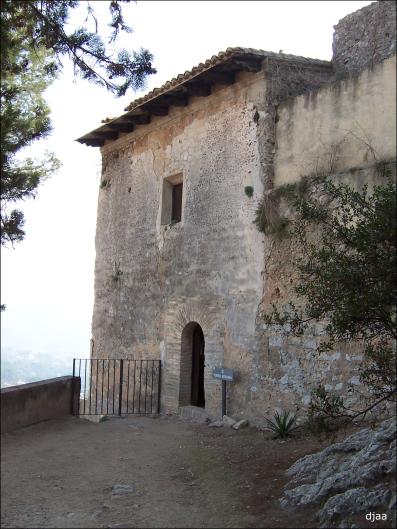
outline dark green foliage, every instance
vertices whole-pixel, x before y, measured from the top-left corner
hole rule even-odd
[[[244,191],[247,197],[251,198],[253,195],[254,190],[252,186],[246,186],[244,189]]]
[[[40,183],[58,168],[59,163],[52,154],[48,153],[39,161],[29,158],[21,159],[21,151],[35,142],[48,136],[51,131],[50,113],[42,94],[62,68],[62,58],[69,57],[73,63],[75,74],[107,89],[118,96],[124,95],[129,88],[135,89],[143,87],[147,76],[156,72],[152,65],[152,55],[142,48],[138,53],[121,49],[115,57],[98,34],[98,26],[94,10],[89,2],[83,3],[87,10],[87,17],[83,25],[69,32],[67,28],[71,12],[81,4],[75,0],[3,0],[1,12],[1,244],[20,242],[24,236],[22,211],[12,208],[13,203],[23,199],[35,197]],[[108,43],[113,44],[120,31],[132,32],[123,17],[121,4],[130,0],[113,0],[109,2],[111,33]],[[93,23],[92,29],[88,28],[89,21]]]
[[[266,419],[267,424],[269,429],[275,433],[275,438],[279,438],[283,439],[291,436],[293,432],[299,428],[296,424],[297,415],[284,410],[280,413],[276,411],[274,414],[274,420]]]
[[[320,385],[311,392],[311,399],[309,407],[309,412],[307,424],[310,431],[319,433],[322,432],[329,432],[337,426],[337,420],[344,414],[345,410],[343,398],[339,395],[326,391],[324,387]]]
[[[23,149],[38,140],[47,137],[51,130],[48,106],[41,95],[54,78],[52,55],[42,49],[34,51],[27,46],[27,27],[21,27],[8,34],[8,50],[2,50],[1,93],[1,156],[1,244],[20,242],[24,236],[24,222],[23,213],[19,210],[10,208],[15,202],[31,197],[35,197],[39,183],[47,176],[56,170],[59,164],[53,155],[48,153],[39,161],[29,158],[22,159],[19,155]]]
[[[304,334],[312,321],[324,321],[328,341],[319,347],[320,351],[330,349],[338,342],[362,341],[365,360],[360,375],[373,397],[383,401],[396,398],[396,358],[394,344],[397,337],[396,320],[396,184],[386,175],[381,185],[376,185],[370,194],[366,185],[360,192],[345,184],[333,182],[330,177],[313,179],[311,193],[295,193],[289,201],[296,214],[291,232],[302,252],[302,257],[296,262],[299,275],[295,290],[302,302],[297,305],[290,303],[287,308],[273,307],[272,311],[264,317],[268,324],[288,324],[292,333],[299,335]]]
[[[82,25],[69,33],[66,28],[71,12],[81,3],[75,0],[45,0],[41,1],[23,0],[4,0],[2,4],[2,49],[7,56],[8,48],[12,43],[12,30],[16,27],[27,27],[26,46],[31,49],[39,49],[43,48],[52,52],[58,60],[50,65],[54,72],[62,68],[61,58],[67,55],[72,61],[75,68],[75,73],[83,78],[105,87],[118,96],[124,95],[129,88],[137,89],[144,86],[145,79],[148,75],[156,72],[152,65],[152,56],[148,50],[142,49],[138,52],[133,52],[123,49],[114,57],[97,32],[98,26],[94,11],[89,2],[85,4],[87,8],[86,25],[90,19],[93,23],[93,31]],[[129,3],[130,0],[114,0],[109,3],[111,18],[109,26],[113,29],[108,43],[113,43],[121,31],[131,32],[132,30],[125,22],[122,14],[121,3]],[[7,68],[11,65],[2,62],[3,66]],[[120,84],[114,81],[120,79]]]
[[[361,380],[370,388],[371,392],[376,398],[381,399],[385,397],[395,399],[396,391],[396,369],[397,371],[395,345],[388,340],[384,339],[372,344],[367,344],[365,351],[366,360],[361,373]]]
[[[310,410],[314,413],[320,412],[332,417],[339,415],[344,406],[342,397],[336,394],[327,392],[324,387],[320,385],[316,389],[312,391],[311,395]]]
[[[253,222],[256,226],[258,230],[259,231],[265,233],[266,233],[266,223],[264,213],[263,199],[259,201],[255,212],[255,217]]]

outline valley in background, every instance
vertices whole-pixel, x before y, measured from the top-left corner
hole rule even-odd
[[[64,354],[61,356],[54,353],[33,352],[26,350],[17,351],[5,346],[1,353],[1,388],[13,386],[61,376],[71,375],[73,366],[73,356]]]

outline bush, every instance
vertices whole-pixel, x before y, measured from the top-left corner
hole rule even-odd
[[[274,438],[278,438],[283,439],[291,436],[292,432],[297,430],[299,427],[296,423],[297,415],[284,410],[280,413],[277,411],[275,412],[273,421],[266,418],[268,429],[275,433]]]
[[[292,189],[288,191],[288,202],[294,213],[289,234],[301,254],[297,260],[294,296],[298,298],[297,304],[293,301],[281,307],[273,305],[269,313],[263,314],[266,324],[289,325],[292,334],[299,336],[306,334],[312,322],[325,322],[325,332],[327,339],[317,349],[319,353],[333,349],[336,343],[361,343],[364,360],[359,370],[359,376],[368,391],[369,399],[363,409],[349,410],[344,409],[342,415],[354,418],[367,413],[375,406],[386,401],[392,402],[397,400],[396,371],[396,352],[395,343],[397,338],[396,297],[397,276],[396,247],[396,185],[386,164],[377,164],[381,185],[375,185],[370,193],[366,185],[358,191],[348,185],[335,181],[331,176],[312,178],[310,193]],[[339,416],[344,404],[336,396],[331,396],[318,389],[313,394],[313,414],[324,422],[326,417]],[[322,405],[324,413],[322,418],[314,410]],[[258,222],[263,218],[258,214]]]
[[[253,196],[254,190],[252,186],[246,186],[244,189],[246,196],[250,198]]]
[[[307,423],[308,430],[316,433],[325,432],[329,432],[334,430],[338,427],[341,417],[343,417],[345,408],[342,397],[336,394],[327,391],[324,386],[319,385],[316,389],[312,390],[311,395],[311,400],[309,406],[309,413]]]

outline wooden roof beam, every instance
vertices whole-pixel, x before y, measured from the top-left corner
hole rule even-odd
[[[189,82],[184,85],[188,91],[189,95],[206,97],[210,95],[211,93],[211,85],[208,83],[200,82],[196,81]]]
[[[184,107],[188,105],[189,101],[189,95],[187,92],[183,91],[178,91],[180,92],[171,92],[160,96],[160,101],[165,103],[166,105],[173,106]]]
[[[134,124],[137,125],[141,125],[150,123],[151,119],[149,112],[145,112],[145,113],[139,115],[135,115],[129,116],[129,120]]]
[[[120,120],[126,123],[131,123],[137,125],[150,123],[150,114],[148,110],[144,110],[140,108],[135,109],[131,111],[127,111],[128,106],[125,111],[129,112],[121,116],[116,120],[118,121]]]
[[[231,64],[236,67],[236,70],[241,70],[249,72],[259,72],[262,68],[262,59],[251,57],[246,57],[242,58],[234,58],[231,60]]]
[[[97,138],[92,138],[94,139],[87,139],[83,141],[79,140],[76,140],[87,145],[88,146],[96,147],[100,147],[104,145],[104,141]]]
[[[129,121],[124,121],[118,120],[117,122],[107,123],[107,126],[112,129],[113,129],[118,132],[126,132],[128,133],[133,131],[134,130],[134,126],[133,122]]]
[[[220,71],[209,71],[204,73],[203,75],[203,79],[212,83],[215,83],[225,85],[230,85],[234,83],[235,81],[235,74],[234,72]]]
[[[153,115],[158,116],[164,116],[168,115],[169,109],[168,105],[163,105],[159,103],[153,103],[149,101],[149,102],[145,104],[145,109]]]
[[[114,140],[118,138],[118,134],[120,134],[116,131],[108,130],[97,130],[96,133],[98,135],[100,140],[103,136],[105,140],[106,139]]]

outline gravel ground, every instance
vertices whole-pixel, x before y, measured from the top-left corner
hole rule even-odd
[[[206,425],[186,422],[174,417],[129,417],[113,418],[97,424],[73,417],[44,422],[2,435],[2,474],[1,527],[108,528],[216,528],[220,527],[253,528],[295,528],[315,527],[311,511],[291,512],[281,509],[278,499],[287,480],[285,471],[297,458],[325,447],[317,438],[298,438],[285,441],[273,440],[269,435],[247,427],[238,431],[228,428],[210,428]]]

